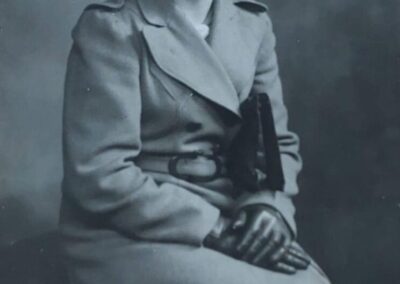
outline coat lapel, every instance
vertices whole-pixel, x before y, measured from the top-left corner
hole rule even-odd
[[[215,0],[213,25],[210,37],[210,44],[215,54],[220,61],[234,85],[236,90],[240,97],[240,101],[244,101],[248,94],[245,89],[246,85],[251,87],[256,66],[255,58],[257,55],[260,43],[257,35],[254,33],[259,29],[251,28],[261,24],[260,22],[255,22],[257,18],[250,12],[243,9],[242,5],[251,5],[265,12],[266,6],[255,1]]]
[[[172,6],[173,1],[157,0],[138,0],[143,13],[150,24],[144,27],[143,32],[146,41],[152,55],[156,63],[163,71],[192,89],[200,95],[226,109],[233,113],[236,117],[240,117],[238,93],[228,73],[218,57],[204,39],[202,39],[181,13]]]

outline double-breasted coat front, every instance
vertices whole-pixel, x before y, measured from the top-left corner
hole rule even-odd
[[[214,0],[212,22],[207,40],[203,39],[185,17],[175,8],[173,0],[109,0],[104,3],[91,5],[85,10],[73,32],[73,46],[70,54],[65,89],[64,116],[64,174],[60,232],[71,283],[89,284],[176,283],[247,283],[326,283],[324,278],[313,267],[292,277],[258,268],[203,247],[203,239],[213,228],[222,212],[234,211],[249,204],[264,203],[277,208],[295,233],[294,208],[290,198],[297,193],[296,176],[301,167],[297,137],[287,130],[287,112],[282,99],[282,93],[274,47],[275,41],[266,6],[255,1]],[[225,153],[242,123],[240,105],[252,94],[268,94],[272,105],[275,124],[286,183],[283,191],[263,190],[255,193],[236,187],[229,178],[223,177],[207,183],[197,183],[178,178],[164,172],[141,166],[142,157],[157,155],[161,156],[192,152],[211,153],[217,148],[220,153]]]

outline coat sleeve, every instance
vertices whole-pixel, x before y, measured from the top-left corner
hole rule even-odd
[[[297,136],[288,130],[288,114],[283,100],[281,83],[279,75],[278,64],[275,49],[275,37],[272,29],[272,25],[268,16],[265,17],[267,30],[264,34],[264,38],[260,47],[255,78],[253,84],[251,92],[255,94],[268,95],[271,102],[280,151],[285,180],[285,184],[283,192],[279,191],[267,190],[253,194],[248,193],[242,196],[238,202],[238,208],[253,204],[266,204],[275,207],[282,214],[294,233],[296,233],[296,225],[294,219],[295,209],[291,197],[298,193],[298,188],[296,180],[302,165],[301,159],[298,153],[299,147],[299,141]]]
[[[63,120],[64,170],[63,194],[66,199],[90,216],[98,217],[104,225],[132,238],[140,238],[153,241],[184,243],[192,245],[201,245],[203,240],[216,223],[219,216],[219,210],[196,195],[176,185],[167,183],[158,184],[133,163],[134,159],[141,152],[140,125],[141,115],[140,66],[139,62],[140,46],[136,40],[138,32],[133,30],[130,14],[124,10],[111,12],[99,9],[88,9],[81,17],[73,32],[73,46],[69,58],[65,89],[64,115]]]

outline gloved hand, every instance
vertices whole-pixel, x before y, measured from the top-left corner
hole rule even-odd
[[[290,230],[281,216],[279,212],[272,208],[262,205],[254,205],[243,208],[233,220],[221,216],[217,224],[205,240],[205,246],[213,249],[230,256],[260,267],[288,274],[294,274],[298,270],[307,269],[311,261],[309,256],[298,246],[292,243],[293,237]]]
[[[292,243],[286,252],[280,260],[274,264],[269,264],[267,263],[265,267],[275,271],[284,273],[289,274],[293,274],[297,272],[297,270],[306,270],[311,263],[311,259],[305,251],[295,243]]]
[[[269,269],[289,274],[294,274],[298,270],[306,269],[310,263],[310,258],[300,249],[292,244],[294,237],[290,229],[281,215],[277,210],[269,206],[263,205],[252,205],[241,209],[232,224],[232,229],[241,231],[241,235],[236,247],[238,253],[236,257],[249,263]]]
[[[238,253],[236,249],[236,245],[239,240],[239,235],[232,227],[232,220],[222,216],[220,216],[216,225],[210,233],[206,238],[204,242],[205,246],[215,250],[223,253],[232,257],[237,257]]]

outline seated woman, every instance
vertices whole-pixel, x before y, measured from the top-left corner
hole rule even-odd
[[[253,0],[109,0],[104,3],[91,5],[85,10],[73,32],[74,43],[69,59],[65,95],[64,124],[64,175],[60,231],[71,284],[150,284],[227,283],[231,284],[292,283],[305,284],[329,282],[317,266],[296,242],[296,230],[291,197],[297,193],[296,177],[301,167],[297,137],[287,130],[287,112],[283,102],[276,56],[274,51],[275,39],[265,5]]]

